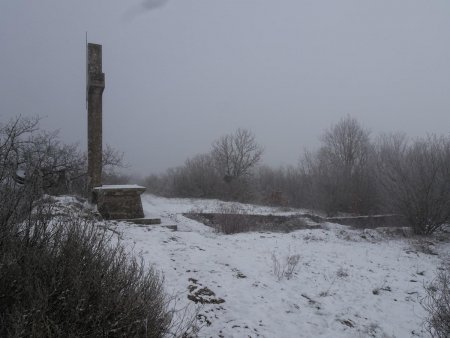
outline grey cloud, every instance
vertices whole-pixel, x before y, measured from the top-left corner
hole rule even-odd
[[[449,1],[380,0],[376,1],[344,0],[303,1],[287,0],[275,7],[273,0],[179,0],[123,0],[91,1],[89,6],[77,1],[60,1],[55,11],[55,0],[27,1],[0,1],[0,123],[18,114],[43,116],[42,127],[48,130],[59,129],[64,142],[77,143],[86,150],[85,71],[85,31],[89,31],[89,41],[103,45],[103,70],[106,75],[106,87],[103,97],[103,122],[104,142],[123,152],[131,170],[147,175],[182,164],[186,158],[209,151],[213,140],[240,127],[251,130],[265,150],[263,162],[270,165],[295,165],[304,148],[315,148],[322,131],[348,113],[376,135],[380,132],[402,131],[413,137],[423,136],[427,133],[448,134],[450,122],[450,84]]]
[[[168,0],[144,0],[139,4],[131,8],[125,13],[124,18],[127,21],[131,21],[137,17],[139,15],[144,14],[150,11],[158,9],[164,7],[168,2]]]
[[[164,6],[167,4],[168,0],[145,0],[141,3],[141,7],[145,10],[151,10],[159,8]]]

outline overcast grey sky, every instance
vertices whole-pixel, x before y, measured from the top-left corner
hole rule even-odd
[[[106,75],[106,88],[103,96],[104,142],[124,152],[131,171],[143,174],[156,173],[183,163],[187,157],[207,151],[215,139],[240,127],[251,129],[265,149],[264,162],[270,165],[296,164],[303,149],[317,146],[319,134],[348,113],[376,134],[381,131],[403,131],[412,136],[420,136],[430,132],[448,135],[450,127],[450,0],[235,0],[72,0],[1,0],[0,5],[0,123],[18,114],[44,116],[42,126],[48,129],[59,129],[62,140],[86,146],[85,72],[85,32],[88,31],[89,41],[103,45],[103,70]]]

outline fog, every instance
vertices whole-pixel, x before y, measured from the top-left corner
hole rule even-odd
[[[296,164],[303,149],[316,147],[321,132],[348,114],[356,118],[375,135],[382,131],[403,131],[413,137],[431,133],[448,134],[450,122],[450,19],[450,2],[446,0],[428,2],[420,0],[375,1],[363,0],[288,0],[280,1],[258,0],[160,0],[135,1],[103,0],[98,1],[6,0],[0,3],[0,124],[17,115],[44,117],[41,124],[45,129],[59,130],[62,140],[86,147],[85,66],[85,33],[89,42],[103,44],[103,68],[106,78],[106,87],[103,96],[103,141],[124,153],[130,172],[142,175],[161,172],[170,167],[182,164],[186,158],[207,151],[215,139],[240,127],[250,129],[265,149],[263,162],[272,166]]]

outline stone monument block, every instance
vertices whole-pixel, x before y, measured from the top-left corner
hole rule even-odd
[[[99,187],[94,188],[94,193],[96,196],[98,210],[104,219],[111,220],[139,219],[144,217],[144,214],[141,199],[141,195],[147,188],[137,185],[104,185]]]

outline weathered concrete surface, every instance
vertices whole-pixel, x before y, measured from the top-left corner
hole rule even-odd
[[[117,221],[131,222],[131,223],[143,225],[157,225],[161,224],[161,219],[159,218],[137,218],[133,219],[117,219]]]
[[[385,227],[396,228],[407,227],[408,225],[404,217],[397,215],[375,215],[365,216],[331,217],[327,218],[316,215],[305,213],[286,216],[280,215],[268,215],[211,213],[185,213],[184,216],[213,227],[219,227],[224,224],[229,224],[238,228],[256,231],[279,231],[288,232],[300,229],[313,229],[318,227],[324,222],[336,223],[362,229]]]
[[[404,217],[400,215],[373,215],[369,216],[365,216],[343,217],[332,217],[324,219],[328,222],[337,223],[363,229],[371,228],[384,227],[407,227],[408,223]]]
[[[95,187],[93,190],[96,197],[98,210],[104,219],[111,220],[121,220],[144,219],[144,214],[140,195],[147,189],[146,188],[138,185],[127,185],[121,186],[117,185],[113,186],[104,185],[106,186]]]
[[[89,43],[87,53],[87,94],[88,116],[88,191],[92,191],[93,188],[101,186],[102,162],[102,96],[105,86],[105,76],[102,70],[102,45]],[[91,199],[95,198],[92,195]]]
[[[132,224],[147,228],[149,230],[150,230],[156,226],[165,228],[169,229],[173,231],[177,231],[178,228],[177,225],[171,224],[161,224],[161,219],[157,218],[141,218],[137,219],[120,219],[115,221],[118,221],[132,223]]]

